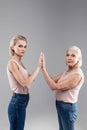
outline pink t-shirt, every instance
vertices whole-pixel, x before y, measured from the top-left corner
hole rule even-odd
[[[84,75],[81,69],[78,69],[70,72],[65,71],[61,77],[58,82],[59,82],[65,79],[74,74],[80,74],[82,78],[81,79],[81,80],[78,85],[71,89],[65,90],[66,91],[56,90],[56,100],[59,101],[67,102],[72,103],[76,103],[78,101],[78,97],[79,91],[82,86],[84,82]]]
[[[7,74],[10,86],[11,90],[15,93],[24,94],[28,94],[29,92],[28,93],[28,88],[26,87],[24,88],[21,84],[20,85],[9,70],[7,65]],[[23,67],[19,64],[18,63],[16,60],[11,59],[9,62],[12,61],[16,63],[18,67],[21,74],[22,75],[26,78],[28,77],[28,71]]]

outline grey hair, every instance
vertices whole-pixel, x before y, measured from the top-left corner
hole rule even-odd
[[[75,46],[72,46],[68,48],[67,51],[71,50],[75,50],[78,54],[79,59],[79,63],[78,64],[80,68],[82,65],[82,56],[81,49],[79,47]]]

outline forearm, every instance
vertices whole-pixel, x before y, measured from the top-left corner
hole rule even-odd
[[[37,76],[39,72],[40,68],[38,65],[31,75],[27,78],[26,82],[27,86],[30,86],[35,80],[35,79]]]
[[[42,72],[47,83],[52,90],[56,90],[56,84],[53,80],[49,75],[46,69],[42,69]]]

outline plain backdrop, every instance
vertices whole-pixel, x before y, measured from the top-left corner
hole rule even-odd
[[[85,82],[80,92],[79,96],[78,107],[79,107],[78,118],[76,124],[76,130],[87,130],[87,122],[86,124],[87,118],[86,114],[87,108],[87,88],[86,86],[87,82],[86,78],[87,64],[87,1],[85,0],[0,0],[0,130],[9,130],[9,125],[7,111],[9,101],[12,95],[9,85],[6,70],[7,65],[8,61],[11,57],[9,55],[9,47],[10,39],[15,35],[19,34],[23,35],[27,38],[28,42],[28,46],[27,51],[23,59],[25,65],[30,73],[34,70],[37,64],[40,52],[42,51],[45,53],[46,59],[47,70],[51,76],[55,76],[63,71],[67,68],[65,64],[65,53],[67,48],[72,45],[76,45],[81,49],[83,57],[83,64],[82,68],[85,76]],[[51,91],[44,79],[41,70],[35,81],[31,86],[29,92],[30,90],[30,100],[27,109],[26,121],[25,126],[25,130],[58,130],[58,126],[57,115],[55,105],[55,92]]]

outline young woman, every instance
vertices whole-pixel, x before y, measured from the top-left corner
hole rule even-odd
[[[27,44],[27,40],[24,36],[20,35],[16,35],[18,36],[14,36],[11,40],[10,46],[9,47],[10,53],[12,57],[9,61],[7,65],[7,72],[8,78],[10,85],[11,89],[13,93],[11,100],[8,107],[8,114],[10,125],[10,130],[24,130],[25,119],[26,115],[26,108],[28,104],[29,98],[29,88],[30,86],[33,82],[38,74],[40,69],[41,63],[40,56],[39,59],[38,64],[35,70],[32,74],[28,74],[28,72],[26,68],[22,62],[22,58],[25,52],[26,52]]]
[[[74,46],[68,48],[66,52],[66,64],[68,67],[69,68],[62,73],[54,77],[55,78],[50,77],[47,71],[46,66],[44,54],[42,56],[42,62],[41,69],[42,67],[42,72],[46,81],[50,87],[51,89],[56,91],[56,107],[58,115],[59,125],[59,130],[75,130],[75,128],[74,127],[77,116],[77,108],[78,96],[80,89],[82,86],[84,82],[84,75],[80,67],[81,67],[82,63],[82,56],[81,51],[78,47]]]

